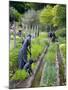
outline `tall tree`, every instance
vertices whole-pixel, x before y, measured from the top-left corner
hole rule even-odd
[[[53,17],[52,12],[52,6],[48,5],[41,11],[40,16],[40,22],[44,24],[51,24],[52,22]]]
[[[10,18],[10,22],[15,21],[13,20],[18,21],[19,21],[21,17],[20,13],[14,8],[12,7],[9,8]]]
[[[52,21],[54,26],[61,26],[59,25],[65,26],[66,24],[66,6],[64,5],[55,5],[52,11],[53,11],[53,15],[54,17]]]
[[[23,23],[28,25],[29,23],[30,25],[36,23],[34,24],[38,23],[38,15],[37,11],[36,11],[32,9],[30,10],[28,10],[28,11],[24,13],[22,21],[23,21]]]

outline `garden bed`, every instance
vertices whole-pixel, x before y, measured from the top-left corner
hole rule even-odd
[[[24,81],[28,76],[28,74],[23,70],[25,69],[21,70],[18,70],[18,57],[19,47],[21,47],[20,43],[18,46],[18,47],[13,50],[11,50],[10,55],[10,73],[11,71],[10,76],[11,74],[10,79],[10,83],[11,81],[10,86],[13,86],[11,84],[12,82],[16,82],[20,80],[20,81],[23,80]],[[42,34],[40,36],[33,39],[31,44],[32,48],[31,47],[32,58],[33,60],[40,60],[37,58],[39,58],[43,51],[45,47],[47,47],[49,44],[48,40],[46,38],[45,40]],[[33,62],[32,67],[33,71],[35,71],[33,70],[37,68],[37,64],[38,62],[40,61],[37,61],[37,63],[34,63]],[[28,54],[28,60],[30,58]],[[46,35],[46,33],[43,34]],[[14,70],[14,74],[13,72]],[[40,38],[41,37],[43,38]],[[15,53],[16,53],[16,54],[15,55]],[[12,56],[13,56],[13,57],[12,58]],[[27,84],[27,86],[28,86],[28,85]]]
[[[56,76],[56,57],[57,47],[55,43],[51,43],[49,49],[48,48],[48,53],[46,55],[44,59],[45,60],[45,64],[43,70],[41,79],[40,84],[40,86],[44,87],[45,86],[55,86],[56,84],[57,77]]]
[[[36,64],[36,69],[34,70],[34,74],[31,76],[30,76],[24,80],[21,80],[17,82],[18,81],[10,81],[10,88],[27,88],[32,86],[33,80],[34,80],[36,75],[37,75],[38,72],[40,67],[41,67],[41,63],[43,60],[44,56],[47,51],[47,48],[49,47],[45,48],[44,52],[42,54],[38,59],[37,66]],[[13,83],[12,84],[12,82],[13,82]]]
[[[65,50],[66,50],[65,47],[61,48],[61,46],[58,46],[57,57],[59,63],[59,79],[60,79],[60,85],[66,85],[66,53],[65,52],[66,52]],[[62,56],[62,55],[64,55]],[[64,54],[63,54],[64,53]],[[65,56],[65,57],[64,57]]]

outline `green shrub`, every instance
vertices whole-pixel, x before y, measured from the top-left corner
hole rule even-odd
[[[36,63],[33,63],[32,65],[32,69],[35,69],[36,65]]]
[[[65,37],[66,35],[66,30],[67,29],[63,28],[56,31],[56,36],[59,37]]]
[[[10,53],[9,60],[10,58],[9,67],[10,71],[16,71],[18,64],[18,54],[19,50],[20,49],[16,48],[10,51]]]
[[[34,38],[32,41],[31,46],[32,46],[31,50],[32,54],[32,58],[36,59],[41,53],[45,46],[48,46],[49,44],[48,40],[46,39],[47,35],[47,33],[43,32],[45,33],[40,33],[39,37]]]
[[[66,44],[60,44],[60,46],[59,47],[64,58],[64,60],[63,60],[65,64],[66,62]]]
[[[63,53],[64,58],[66,58],[66,45],[64,44],[60,44],[59,48],[60,48],[62,53]]]
[[[11,79],[12,80],[25,80],[27,78],[28,74],[24,69],[22,70],[17,70]]]
[[[66,38],[64,37],[60,37],[58,38],[59,44],[66,43]]]
[[[9,68],[11,72],[15,72],[18,67],[18,57],[19,49],[21,48],[21,44],[18,44],[16,48],[11,49],[9,55]]]
[[[44,48],[40,45],[38,44],[36,45],[37,44],[33,45],[31,50],[32,54],[32,58],[36,59],[39,55],[40,53],[41,55],[41,53],[43,49]]]

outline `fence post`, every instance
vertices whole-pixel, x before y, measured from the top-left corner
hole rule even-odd
[[[16,22],[14,20],[14,48],[16,48]]]

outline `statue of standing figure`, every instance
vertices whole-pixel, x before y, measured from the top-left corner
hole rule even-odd
[[[24,65],[29,61],[27,61],[27,57],[28,51],[31,57],[31,35],[29,34],[25,39],[23,43],[22,47],[19,52],[18,58],[19,64],[19,69],[23,69]]]

